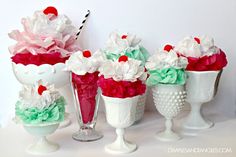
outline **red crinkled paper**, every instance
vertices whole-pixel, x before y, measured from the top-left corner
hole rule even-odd
[[[94,114],[96,107],[96,98],[98,87],[97,83],[98,79],[98,72],[93,72],[95,73],[87,73],[84,75],[77,75],[73,73],[72,74],[72,82],[74,87],[77,92],[79,100],[82,119],[84,124],[86,124],[93,121]]]
[[[214,54],[210,56],[205,56],[198,58],[191,57],[187,57],[189,63],[188,64],[186,68],[186,70],[193,71],[217,71],[222,69],[227,65],[227,61],[225,53],[221,50],[220,49],[220,53]]]
[[[98,85],[101,89],[104,96],[120,98],[134,97],[135,96],[144,94],[146,89],[146,86],[142,81],[138,80],[134,82],[126,81],[116,81],[111,78],[105,79],[104,76],[100,76],[98,81]]]
[[[65,63],[65,62],[69,57],[70,56],[64,57],[62,57],[61,54],[62,53],[56,52],[48,54],[40,54],[34,55],[30,53],[26,52],[28,53],[20,53],[15,55],[11,57],[12,61],[17,64],[21,64],[26,65],[33,64],[38,66],[44,64],[48,64],[53,65],[57,63]]]

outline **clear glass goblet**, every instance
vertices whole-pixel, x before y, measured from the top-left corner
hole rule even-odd
[[[91,73],[88,73],[84,75],[78,75],[71,72],[70,76],[72,91],[73,91],[74,101],[77,119],[79,124],[79,130],[72,135],[72,138],[76,140],[85,142],[88,141],[94,141],[99,139],[103,137],[103,135],[99,132],[95,130],[96,121],[97,121],[99,103],[100,97],[100,93],[98,89],[97,83],[98,77],[98,72]]]

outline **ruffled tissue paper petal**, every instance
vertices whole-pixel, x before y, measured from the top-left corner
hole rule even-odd
[[[110,97],[122,98],[133,97],[135,96],[144,94],[146,89],[146,86],[142,81],[138,80],[134,82],[128,81],[116,81],[111,78],[109,78],[105,79],[104,76],[100,76],[98,82],[98,86],[101,88],[103,96],[104,95]]]
[[[125,51],[124,55],[129,56],[127,57],[132,58],[138,60],[142,62],[142,65],[146,65],[145,64],[149,56],[149,54],[145,48],[141,46],[138,46],[134,48],[131,48]],[[122,53],[118,54],[113,53],[109,52],[107,52],[106,55],[107,59],[116,60],[122,55],[123,55]]]
[[[191,57],[187,57],[189,64],[187,66],[186,70],[193,71],[217,71],[222,69],[227,65],[227,61],[225,53],[221,50],[220,49],[220,53],[217,53],[209,56],[205,56],[197,58]]]
[[[60,122],[64,120],[65,105],[65,101],[63,97],[61,97],[58,99],[48,107],[41,109],[36,108],[38,107],[26,108],[21,108],[21,103],[19,100],[16,104],[16,116],[17,116],[21,119],[23,123],[28,124],[37,124],[55,122]]]
[[[13,62],[17,64],[21,64],[26,65],[33,64],[38,66],[44,64],[48,64],[53,65],[59,63],[65,63],[65,61],[70,57],[62,57],[60,53],[58,52],[54,52],[56,53],[46,54],[40,54],[34,55],[30,53],[20,53],[15,55],[11,57],[12,61]]]
[[[19,53],[23,53],[27,52],[35,55],[38,54],[48,54],[54,52],[60,52],[64,56],[68,56],[72,53],[79,50],[78,42],[76,39],[76,34],[78,29],[74,26],[72,24],[71,20],[65,15],[60,15],[51,19],[51,15],[46,15],[41,11],[36,11],[32,17],[22,18],[22,24],[24,29],[22,32],[19,30],[13,30],[10,34],[9,32],[9,37],[18,42],[9,48],[11,54],[14,55]]]
[[[98,72],[93,72],[95,73],[87,73],[84,75],[77,75],[73,73],[72,74],[72,82],[74,87],[77,92],[79,100],[80,107],[83,123],[88,124],[86,123],[92,122],[94,115],[94,114],[96,107],[96,98],[98,87],[97,83],[98,79]]]
[[[159,84],[174,84],[181,85],[185,84],[186,80],[186,76],[184,70],[185,69],[168,68],[164,68],[166,69],[150,70],[149,73],[150,74],[146,82],[147,85],[150,86],[156,85]]]
[[[22,31],[18,30],[14,30],[8,34],[10,38],[16,41],[16,43],[8,48],[12,56],[12,61],[16,63],[20,63],[25,65],[32,64],[38,65],[45,64],[49,64],[64,63],[68,56],[77,51],[80,50],[78,40],[76,40],[76,34],[78,29],[74,26],[69,18],[65,15],[61,14],[57,16],[50,14],[46,14],[42,11],[36,11],[32,17],[22,18],[21,22],[23,26],[24,30]]]

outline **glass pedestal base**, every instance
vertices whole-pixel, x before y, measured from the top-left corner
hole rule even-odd
[[[94,141],[102,138],[104,136],[101,133],[92,128],[83,128],[85,129],[81,129],[73,134],[72,137],[73,139],[78,141],[85,142]]]

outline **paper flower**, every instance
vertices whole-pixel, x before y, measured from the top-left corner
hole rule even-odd
[[[47,83],[43,83],[40,79],[35,85],[31,86],[25,85],[19,94],[20,102],[21,100],[22,104],[21,108],[28,108],[35,107],[41,109],[46,108],[55,101],[61,97],[60,93],[54,88],[54,85],[48,85]],[[41,92],[40,91],[42,87],[45,88],[47,89]]]
[[[134,81],[136,82],[126,81],[115,81],[114,79],[110,78],[104,78],[103,74],[101,77],[100,75],[98,82],[98,86],[101,88],[103,96],[104,95],[110,97],[122,98],[133,97],[135,96],[144,94],[146,90],[146,85],[140,80]]]
[[[227,64],[227,61],[225,53],[220,49],[214,45],[214,39],[207,36],[202,36],[200,37],[187,37],[180,41],[175,48],[175,52],[176,51],[181,55],[185,57],[187,57],[189,65],[188,63],[186,70],[193,71],[215,71],[223,69]]]
[[[13,30],[10,34],[9,32],[9,37],[16,41],[17,43],[9,48],[10,53],[14,56],[14,55],[18,54],[19,57],[22,54],[30,54],[34,55],[43,54],[48,54],[48,56],[55,53],[59,53],[62,58],[66,57],[74,52],[79,50],[78,42],[76,39],[77,27],[73,26],[70,20],[67,16],[63,15],[58,15],[57,11],[54,7],[50,7],[42,11],[36,11],[32,17],[22,18],[21,22],[24,28],[22,32],[19,30]],[[28,60],[28,64],[34,64],[35,61]],[[39,63],[44,61],[38,61]]]
[[[227,59],[225,54],[222,50],[218,50],[220,51],[219,53],[208,56],[198,57],[200,58],[187,57],[189,64],[187,66],[186,70],[193,71],[217,71],[223,69],[227,64]]]
[[[159,50],[159,51],[149,58],[145,66],[148,71],[149,76],[146,82],[147,86],[152,86],[158,84],[177,84],[181,85],[185,84],[186,78],[185,72],[184,70],[186,67],[188,63],[187,59],[184,57],[180,56],[173,50],[173,46],[172,46],[168,44],[168,45],[165,46],[163,50]]]
[[[88,50],[82,51],[84,52],[79,51],[71,55],[69,59],[66,62],[66,70],[72,71],[74,73],[78,75],[84,75],[87,73],[92,73],[96,72],[102,63],[104,62],[105,58],[105,57],[102,52],[98,51],[97,51],[93,54]]]
[[[154,70],[149,71],[149,78],[147,80],[146,84],[150,86],[158,84],[177,84],[181,85],[185,84],[186,77],[185,73],[183,69],[167,68],[164,69]]]
[[[113,60],[117,60],[120,56],[125,55],[129,57],[134,59],[139,60],[143,63],[141,64],[144,65],[149,55],[147,51],[144,47],[140,45],[140,39],[136,38],[136,36],[128,33],[129,34],[125,34],[121,35],[115,32],[111,33],[109,38],[106,44],[106,46],[102,51],[106,54],[107,58]]]
[[[140,42],[141,40],[135,37],[137,36],[129,34],[125,35],[121,35],[115,32],[112,32],[110,35],[108,40],[106,44],[105,50],[111,53],[118,54],[125,51],[131,47],[133,47],[137,46]]]
[[[188,63],[187,59],[185,57],[179,56],[178,55],[173,49],[168,49],[168,51],[166,50],[158,50],[154,55],[150,56],[145,66],[148,70],[152,70],[161,69],[170,68],[172,67],[178,69],[182,69],[186,68],[186,67]],[[163,48],[166,49],[168,48]]]
[[[27,53],[17,54],[11,57],[12,61],[17,64],[22,64],[24,65],[33,64],[38,66],[44,64],[48,64],[53,65],[59,63],[65,63],[65,62],[69,57],[70,56],[64,57],[63,58],[59,52],[54,52],[56,53],[44,54],[40,54],[34,55],[30,53]]]
[[[21,119],[23,123],[30,124],[37,124],[55,122],[60,122],[64,120],[65,105],[65,101],[63,97],[61,97],[54,102],[47,108],[41,109],[35,107],[22,109],[21,107],[22,103],[23,102],[18,101],[16,105],[15,111],[17,116]]]
[[[124,55],[120,56],[118,60],[116,61],[109,60],[105,61],[99,69],[100,75],[98,82],[98,86],[101,88],[102,92],[103,95],[111,97],[115,97],[122,98],[131,97],[139,95],[141,95],[145,92],[146,88],[146,85],[144,84],[144,80],[146,80],[147,74],[143,66],[141,66],[141,61],[135,60]]]
[[[111,78],[115,80],[116,81],[129,81],[133,82],[138,80],[139,79],[143,81],[145,80],[147,75],[143,66],[141,66],[141,61],[136,60],[131,58],[129,58],[126,56],[121,56],[118,60],[114,61],[110,60],[103,61],[105,62],[100,66],[99,71],[101,73],[99,74],[104,76],[104,78]]]
[[[19,101],[16,104],[16,116],[17,116],[25,123],[36,124],[49,122],[62,121],[64,118],[65,106],[64,108],[65,102],[65,101],[58,91],[55,90],[53,85],[47,85],[42,83],[42,81],[38,81],[34,86],[24,86],[22,91],[20,91],[19,97],[20,97]]]
[[[178,43],[174,49],[175,49],[175,51],[180,53],[187,57],[189,56],[194,57],[200,57],[202,54],[200,46],[198,43],[199,42],[194,39],[195,38],[190,37],[186,37]]]

